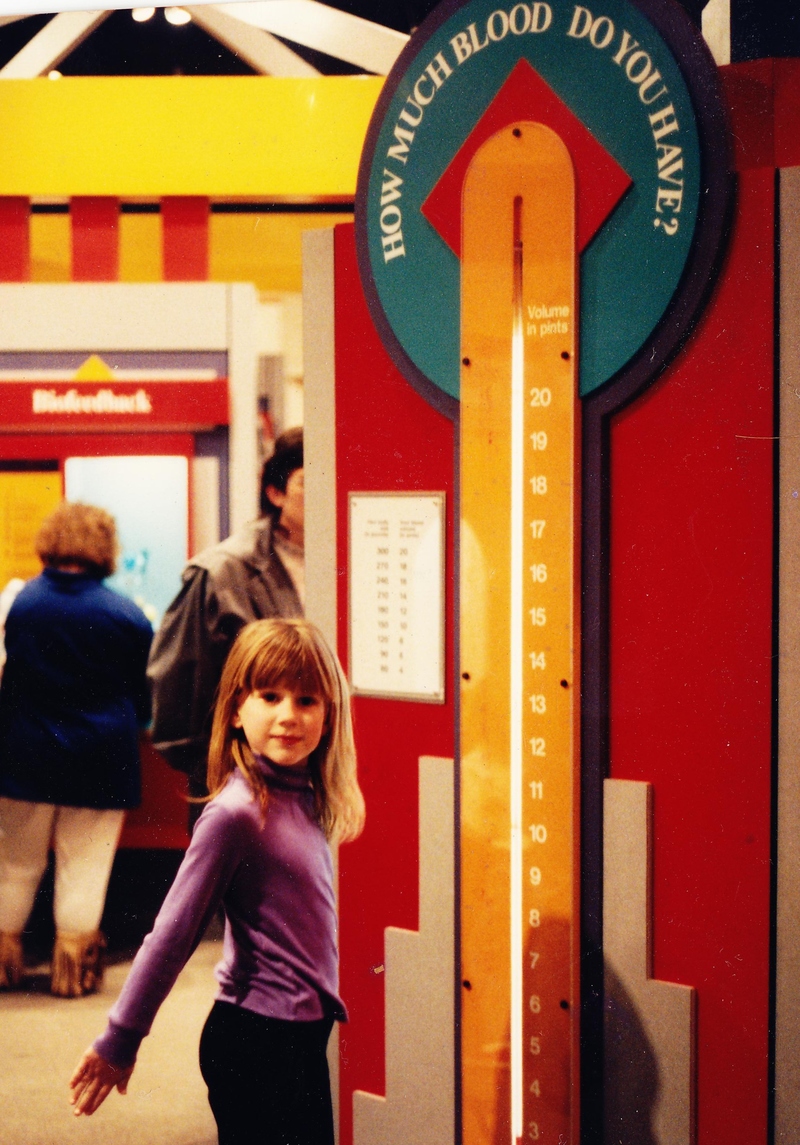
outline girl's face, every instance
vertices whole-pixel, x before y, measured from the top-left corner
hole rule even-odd
[[[296,691],[280,685],[252,691],[240,704],[234,716],[233,726],[242,728],[252,751],[267,758],[279,767],[299,767],[305,764],[309,756],[319,744],[325,728],[326,716],[326,705],[322,696]]]

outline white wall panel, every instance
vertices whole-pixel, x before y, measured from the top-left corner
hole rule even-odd
[[[0,284],[0,349],[8,351],[131,350],[226,350],[228,342],[227,288],[225,284],[207,283],[172,283],[140,284],[114,283],[67,283],[63,284]]]

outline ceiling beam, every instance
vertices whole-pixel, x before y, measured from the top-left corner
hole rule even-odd
[[[711,0],[704,8],[702,14],[702,33],[716,62],[720,67],[731,63],[731,0]]]
[[[225,3],[224,9],[230,16],[301,45],[321,52],[378,75],[387,75],[409,38],[407,35],[330,7],[315,0],[248,0],[244,2]]]
[[[112,13],[108,10],[91,12],[64,11],[54,16],[0,71],[0,79],[28,79],[45,75],[52,70],[81,43],[102,22]]]
[[[319,76],[319,71],[266,31],[229,14],[227,5],[202,4],[185,7],[194,22],[201,27],[260,74],[286,78],[302,78]]]

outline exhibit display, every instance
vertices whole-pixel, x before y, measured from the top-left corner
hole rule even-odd
[[[172,585],[184,552],[216,539],[256,514],[259,443],[282,416],[280,353],[290,311],[299,340],[299,296],[280,306],[272,270],[280,212],[295,212],[292,243],[314,218],[303,245],[303,345],[291,370],[305,442],[305,611],[337,650],[352,687],[356,744],[367,813],[364,834],[336,855],[342,995],[350,1015],[329,1043],[338,1145],[780,1145],[800,1139],[800,770],[800,628],[795,600],[799,562],[800,64],[793,27],[779,37],[778,5],[667,0],[442,0],[370,75],[208,77],[82,77],[80,82],[10,81],[0,87],[0,105],[19,107],[43,129],[15,143],[0,179],[0,273],[17,279],[0,287],[0,505],[8,576],[63,484],[124,514],[126,498],[175,509],[166,544],[147,521],[122,561],[120,585],[159,612],[170,591],[149,581],[168,546]],[[125,849],[184,847],[186,814],[164,762],[150,759],[144,807],[128,821]],[[135,91],[147,115],[131,125],[120,110]],[[290,0],[275,7],[270,19],[324,6]],[[42,256],[44,232],[62,239],[52,266]],[[124,149],[146,147],[147,164],[125,162]],[[152,498],[139,474],[155,466]],[[21,280],[60,273],[63,283]]]
[[[607,418],[657,376],[696,322],[722,255],[732,192],[723,102],[715,67],[690,22],[669,4],[616,2],[602,7],[540,2],[502,8],[474,1],[439,5],[400,57],[377,104],[362,160],[355,218],[359,266],[372,320],[397,368],[424,398],[458,424],[461,828],[460,947],[462,977],[460,1061],[463,1141],[590,1140],[595,1130],[581,1124],[579,1093],[590,1110],[611,1075],[597,1072],[602,1035],[602,966],[591,959],[603,950],[602,783],[609,764],[601,734],[609,686],[605,653],[607,614],[596,605],[608,592],[603,492],[608,480]],[[655,1124],[691,1124],[692,1083],[669,1063],[692,1049],[691,1014],[661,1059],[662,1083]]]

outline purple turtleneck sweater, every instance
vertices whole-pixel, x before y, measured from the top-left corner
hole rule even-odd
[[[346,1011],[338,993],[338,961],[331,857],[327,843],[313,816],[313,797],[307,769],[282,768],[260,759],[270,792],[266,818],[242,773],[234,771],[223,789],[205,808],[196,825],[188,850],[154,925],[138,953],[122,991],[110,1014],[107,1029],[94,1043],[95,1050],[112,1065],[125,1069],[134,1063],[141,1039],[148,1033],[158,1010],[221,902],[225,912],[223,958],[214,970],[219,986],[216,998],[264,1016],[305,1022],[329,1016],[346,1021]]]

